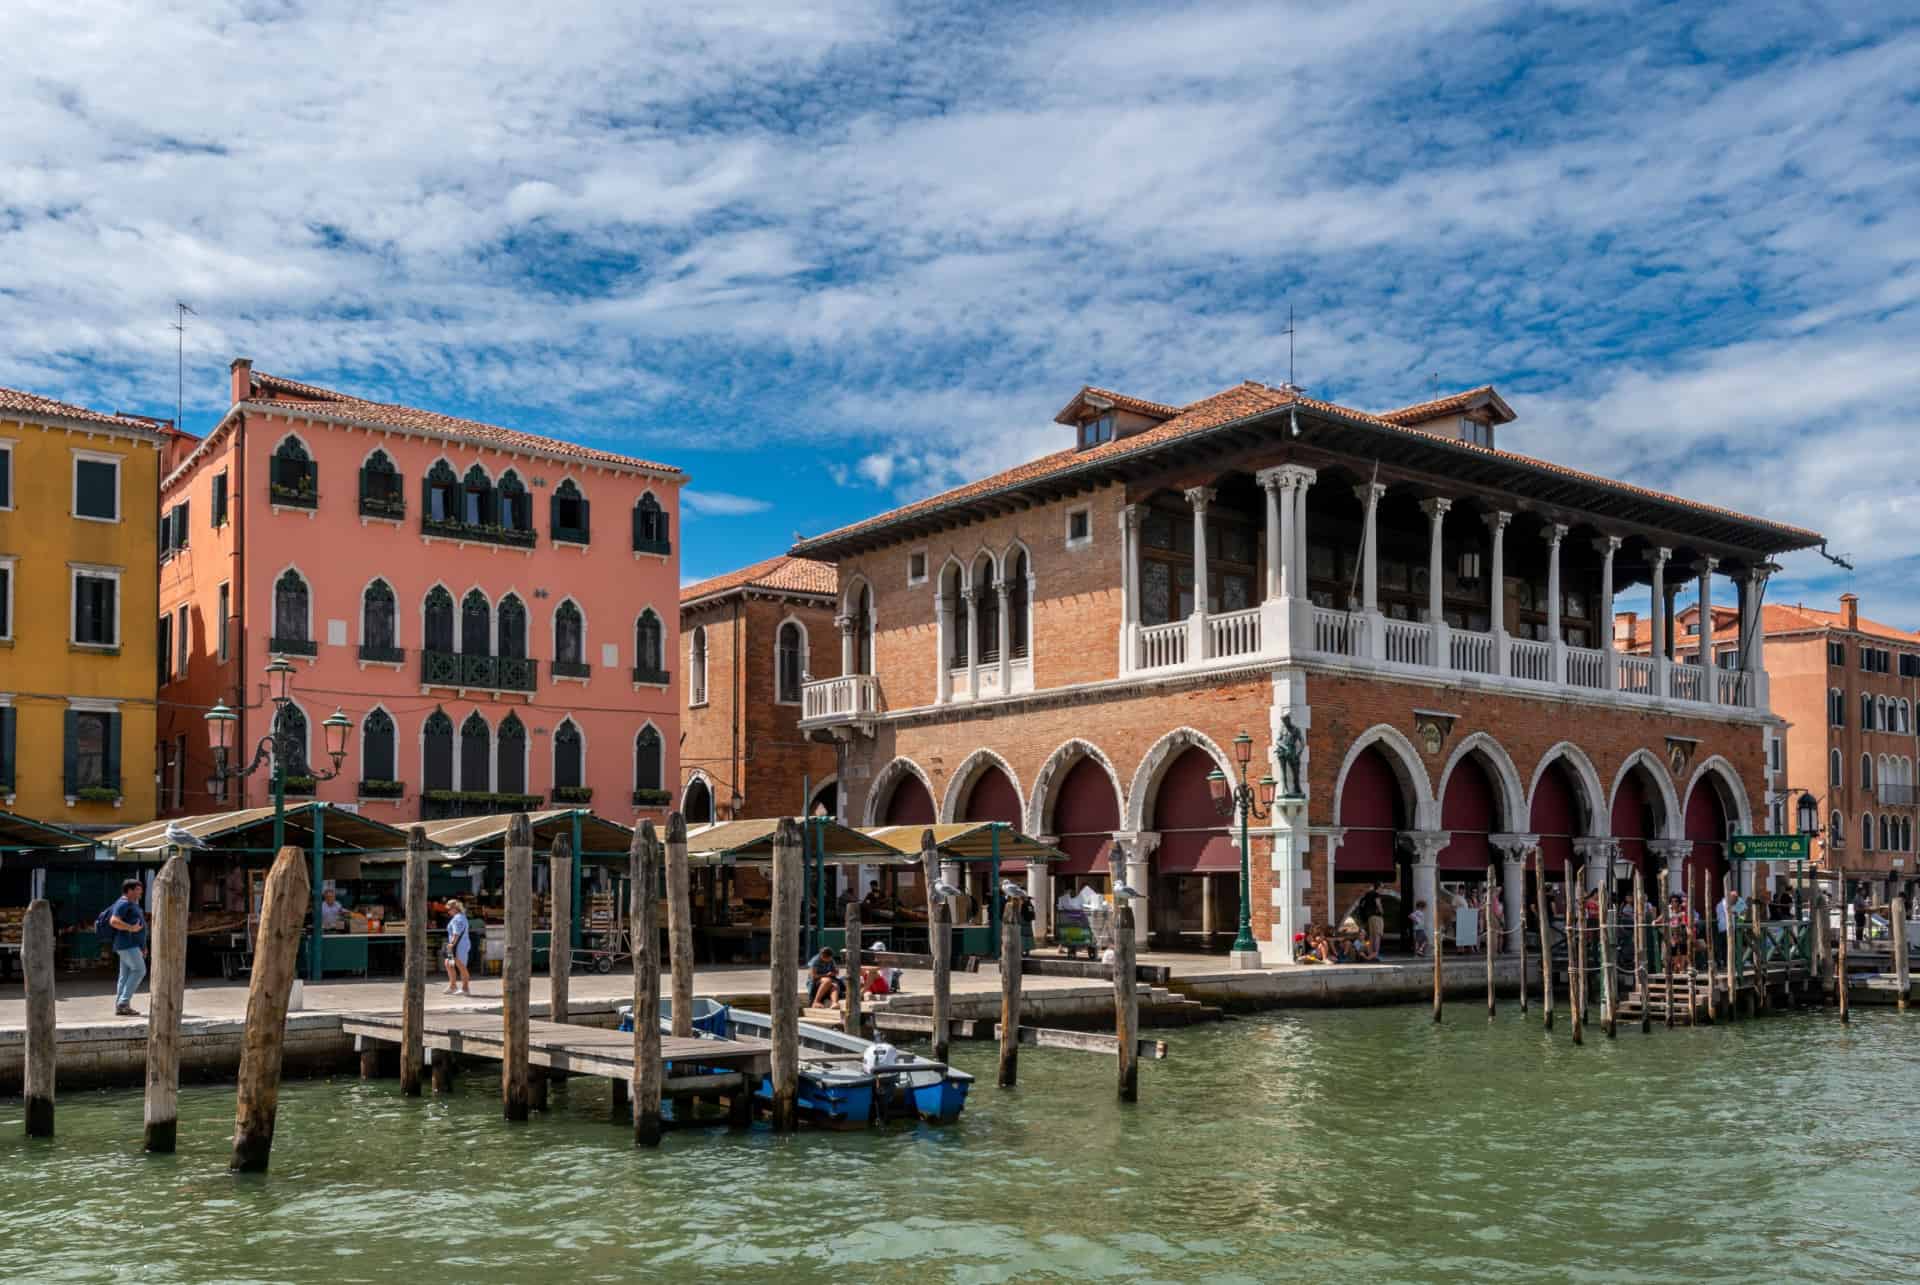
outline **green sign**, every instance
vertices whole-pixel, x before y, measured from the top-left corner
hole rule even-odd
[[[1801,861],[1810,860],[1810,837],[1804,834],[1772,834],[1748,835],[1734,834],[1731,839],[1729,853],[1732,860]]]

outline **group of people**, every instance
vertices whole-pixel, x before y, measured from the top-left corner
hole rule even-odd
[[[810,965],[811,1004],[815,1007],[834,1007],[845,1000],[846,984],[830,948],[822,947]],[[862,995],[872,997],[892,994],[897,991],[900,970],[863,965],[859,970]]]

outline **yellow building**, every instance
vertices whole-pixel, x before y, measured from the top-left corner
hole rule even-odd
[[[165,436],[148,421],[105,414],[0,387],[0,806],[72,828],[115,827],[150,818],[155,812],[158,485]]]

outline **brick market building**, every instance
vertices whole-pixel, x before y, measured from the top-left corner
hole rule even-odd
[[[1920,700],[1920,634],[1861,616],[1857,595],[1843,593],[1835,611],[1795,604],[1766,603],[1762,612],[1764,663],[1769,676],[1773,710],[1787,725],[1784,760],[1773,799],[1775,829],[1789,829],[1799,792],[1814,795],[1822,830],[1812,845],[1816,862],[1828,868],[1845,867],[1851,874],[1912,879],[1920,800],[1916,791],[1916,762],[1920,762],[1915,716]],[[1714,607],[1710,644],[1720,668],[1736,666],[1744,644],[1736,612]],[[1680,655],[1692,659],[1702,648],[1699,604],[1678,611],[1673,632]],[[1625,612],[1615,622],[1622,649],[1646,656],[1653,648],[1650,622]]]
[[[1766,744],[1775,727],[1760,664],[1725,672],[1616,652],[1609,627],[1615,594],[1639,586],[1664,603],[1669,580],[1732,581],[1739,612],[1756,605],[1776,554],[1818,543],[1819,535],[1503,451],[1494,439],[1515,416],[1491,387],[1375,415],[1250,381],[1181,407],[1085,387],[1056,416],[1071,445],[1001,473],[797,544],[793,553],[838,564],[843,675],[807,684],[801,727],[841,743],[842,816],[857,824],[1001,818],[1057,842],[1072,858],[1055,876],[1031,875],[1049,905],[1053,876],[1101,885],[1109,845],[1118,845],[1129,884],[1146,895],[1140,933],[1170,945],[1222,924],[1238,901],[1239,843],[1208,798],[1208,773],[1236,773],[1228,746],[1243,730],[1268,747],[1289,722],[1304,733],[1301,800],[1279,803],[1250,843],[1253,924],[1261,958],[1283,962],[1309,921],[1340,921],[1373,879],[1395,894],[1391,933],[1403,931],[1405,906],[1498,871],[1510,928],[1518,931],[1525,856],[1536,851],[1551,882],[1585,862],[1597,881],[1636,865],[1654,882],[1723,866],[1726,834],[1764,824]],[[1262,751],[1250,775],[1281,769]]]
[[[680,594],[680,626],[686,657],[682,691],[679,805],[691,825],[736,816],[798,815],[818,803],[831,812],[835,795],[834,748],[808,739],[798,728],[803,686],[809,679],[836,677],[841,671],[834,568],[830,564],[783,555],[685,587]]]

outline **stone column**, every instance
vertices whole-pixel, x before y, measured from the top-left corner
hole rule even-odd
[[[1337,851],[1346,834],[1345,828],[1337,827],[1324,831],[1324,866],[1325,888],[1323,901],[1327,908],[1326,922],[1337,928],[1341,913],[1339,906],[1336,875]],[[1315,917],[1308,915],[1309,922]]]
[[[1266,497],[1266,544],[1268,563],[1265,598],[1261,605],[1261,651],[1264,655],[1283,658],[1292,655],[1294,634],[1291,615],[1291,600],[1296,580],[1293,570],[1294,483],[1284,468],[1263,469],[1256,475]]]
[[[1404,833],[1400,840],[1412,850],[1415,859],[1412,866],[1413,878],[1413,895],[1416,903],[1422,901],[1426,902],[1426,921],[1430,940],[1437,940],[1440,932],[1438,904],[1437,856],[1450,840],[1450,832],[1423,831]]]
[[[1117,832],[1113,838],[1124,856],[1125,881],[1141,894],[1132,900],[1135,916],[1136,946],[1147,946],[1149,938],[1151,919],[1151,887],[1150,856],[1160,840],[1157,831]]]
[[[962,592],[966,607],[968,651],[968,699],[977,700],[979,696],[980,647],[979,643],[977,590],[970,581]]]
[[[1713,648],[1712,577],[1719,559],[1705,555],[1693,566],[1698,576],[1699,653],[1702,670],[1701,695],[1706,703],[1718,703],[1717,666]]]
[[[1001,578],[995,584],[998,601],[998,672],[999,694],[1005,696],[1011,693],[1011,646],[1009,601],[1011,586],[1007,579]]]
[[[1355,493],[1364,505],[1364,519],[1362,549],[1362,611],[1365,617],[1367,636],[1367,654],[1376,660],[1384,657],[1384,633],[1378,608],[1377,585],[1377,504],[1387,488],[1381,483],[1366,483],[1356,488]]]
[[[951,642],[948,604],[944,598],[944,577],[937,583],[934,597],[936,621],[936,683],[938,703],[946,703],[952,700]]]
[[[1653,685],[1655,696],[1664,699],[1669,695],[1667,629],[1665,579],[1665,565],[1671,557],[1670,548],[1660,547],[1650,552],[1652,644]]]
[[[1506,510],[1487,513],[1484,519],[1489,529],[1491,581],[1489,594],[1490,622],[1494,653],[1493,670],[1496,675],[1510,676],[1508,636],[1505,626],[1504,534],[1514,515]]]
[[[1538,844],[1537,835],[1515,836],[1493,836],[1493,845],[1502,856],[1502,905],[1505,935],[1502,949],[1508,953],[1518,954],[1521,948],[1524,929],[1526,902],[1525,887],[1526,861]]]
[[[1120,643],[1120,673],[1128,673],[1137,669],[1139,653],[1138,637],[1141,608],[1140,579],[1140,541],[1141,509],[1139,505],[1130,504],[1123,507],[1118,518],[1122,541],[1122,573],[1123,621]]]
[[[1193,530],[1194,607],[1189,619],[1188,651],[1187,657],[1190,664],[1207,658],[1207,620],[1211,606],[1208,592],[1207,539],[1207,510],[1216,493],[1214,488],[1201,486],[1186,489],[1185,496],[1192,508]],[[1144,916],[1137,916],[1141,923],[1144,932]]]
[[[1550,673],[1553,682],[1562,685],[1566,684],[1566,657],[1562,623],[1562,603],[1560,561],[1561,546],[1569,527],[1563,524],[1554,523],[1548,525],[1545,533],[1549,544],[1548,595],[1548,630],[1551,648]]]
[[[1618,691],[1618,654],[1613,637],[1614,560],[1622,542],[1619,537],[1606,536],[1596,540],[1593,547],[1603,556],[1601,594],[1596,625],[1603,656],[1603,689],[1610,692]]]
[[[1026,885],[1035,911],[1034,932],[1036,946],[1052,938],[1053,931],[1055,900],[1051,870],[1044,862],[1033,861],[1028,864]],[[1053,843],[1053,839],[1043,839],[1042,842]]]
[[[1763,606],[1765,586],[1772,572],[1779,568],[1774,564],[1760,563],[1749,570],[1747,581],[1747,619],[1743,626],[1743,639],[1750,638],[1752,643],[1743,647],[1743,666],[1749,674],[1748,700],[1751,707],[1764,710],[1770,708],[1770,678],[1764,655],[1765,632]]]
[[[1312,607],[1309,584],[1308,490],[1318,476],[1315,470],[1301,466],[1286,466],[1288,474],[1293,479],[1293,531],[1290,543],[1290,567],[1287,578],[1294,603],[1294,636],[1303,639],[1302,648],[1310,646],[1313,638],[1312,621]]]
[[[1606,879],[1610,860],[1617,860],[1618,844],[1611,839],[1599,838],[1578,838],[1573,841],[1576,863],[1585,867],[1585,881],[1582,888],[1583,892],[1597,892],[1607,888]]]
[[[1443,611],[1444,568],[1443,547],[1443,520],[1453,501],[1443,497],[1430,497],[1420,504],[1430,521],[1428,611],[1432,641],[1432,666],[1438,669],[1450,669],[1450,646]]]
[[[1271,934],[1261,945],[1260,957],[1263,963],[1289,963],[1293,961],[1293,937],[1316,918],[1305,904],[1306,895],[1313,882],[1305,864],[1310,844],[1304,801],[1289,805],[1276,802],[1272,828],[1263,832],[1269,840]]]
[[[1258,471],[1256,480],[1262,489],[1265,501],[1265,545],[1267,565],[1263,598],[1270,600],[1286,594],[1284,571],[1286,560],[1284,549],[1287,533],[1283,512],[1283,504],[1290,508],[1290,488],[1285,488],[1280,469],[1271,468]],[[1288,493],[1283,501],[1283,489]]]
[[[854,674],[854,640],[853,617],[841,613],[835,617],[835,623],[840,633],[841,641],[841,674],[844,676]]]

